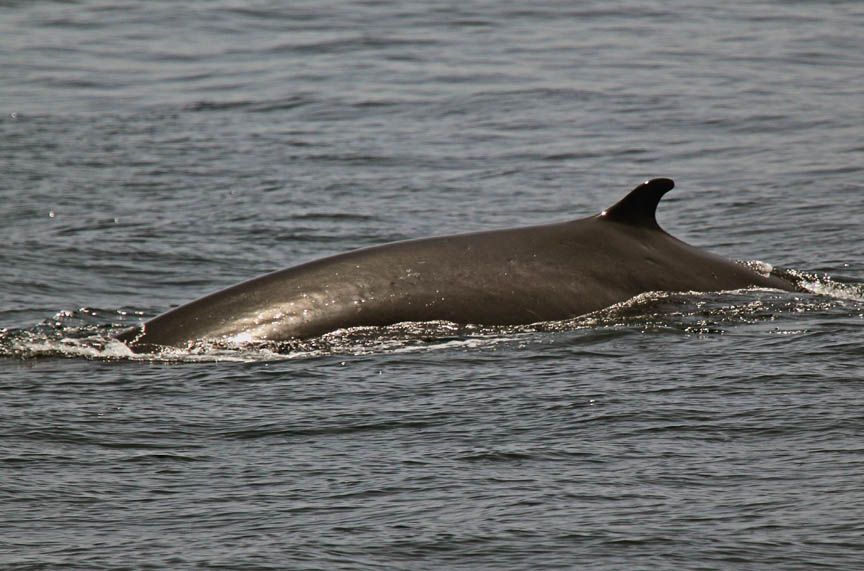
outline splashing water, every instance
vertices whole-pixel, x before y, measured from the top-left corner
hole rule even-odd
[[[860,304],[864,303],[864,283],[839,281],[827,275],[819,276],[795,270],[776,269],[762,262],[747,262],[747,266],[788,279],[807,293],[799,294],[770,290],[748,289],[710,294],[691,292],[678,293],[648,292],[600,311],[572,319],[519,326],[493,326],[461,325],[448,322],[402,323],[384,327],[358,327],[334,331],[316,338],[278,342],[225,342],[200,341],[183,348],[167,348],[157,353],[137,354],[113,337],[129,325],[127,311],[86,308],[60,312],[33,327],[0,330],[0,356],[22,359],[51,358],[77,358],[107,360],[135,360],[173,362],[263,361],[319,357],[333,355],[357,355],[449,349],[481,349],[504,343],[530,342],[533,334],[556,333],[586,329],[630,329],[642,332],[667,331],[685,334],[705,334],[722,333],[729,327],[756,324],[806,312],[841,310],[862,311]]]

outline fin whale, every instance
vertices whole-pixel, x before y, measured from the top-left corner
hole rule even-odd
[[[565,319],[589,313],[649,291],[721,291],[752,286],[794,291],[796,286],[780,277],[763,275],[746,266],[690,246],[660,229],[654,214],[662,196],[674,187],[672,179],[656,178],[640,184],[617,203],[596,215],[566,222],[402,241],[343,253],[260,276],[170,310],[117,336],[135,352],[152,352],[166,346],[182,347],[196,340],[233,341],[277,341],[318,336],[337,329],[355,326],[381,326],[401,322],[443,320],[464,324],[507,325]]]

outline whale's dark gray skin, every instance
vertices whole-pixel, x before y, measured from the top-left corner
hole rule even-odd
[[[119,339],[137,352],[157,350],[161,346],[184,346],[195,340],[233,341],[282,340],[313,337],[344,327],[389,325],[400,322],[444,320],[464,324],[507,325],[566,319],[598,310],[649,291],[720,291],[754,286],[794,291],[794,285],[778,277],[763,275],[739,263],[703,251],[674,238],[659,227],[654,214],[661,197],[675,186],[672,179],[649,179],[601,214],[568,222],[397,242],[348,252],[257,277],[176,308],[119,335]]]

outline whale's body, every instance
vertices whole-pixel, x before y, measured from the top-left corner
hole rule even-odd
[[[279,340],[314,337],[340,328],[438,320],[489,325],[523,324],[570,318],[601,309],[648,291],[720,291],[754,286],[793,291],[793,284],[775,276],[763,275],[742,264],[702,251],[669,235],[656,224],[655,211],[661,197],[675,185],[670,179],[654,179],[640,185],[614,206],[595,216],[568,222],[404,241],[352,251],[257,277],[173,309],[117,337],[136,351],[149,351],[164,346],[183,346],[196,340],[236,341]]]

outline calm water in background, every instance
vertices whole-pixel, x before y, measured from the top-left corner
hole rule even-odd
[[[733,9],[686,0],[676,2],[444,3],[110,2],[3,2],[0,12],[0,424],[0,567],[12,569],[127,568],[328,569],[860,569],[864,564],[864,333],[864,185],[862,181],[864,94],[864,6],[857,2],[746,2]],[[391,240],[582,217],[597,212],[649,176],[672,176],[679,185],[660,206],[660,223],[676,236],[729,257],[767,262],[806,273],[813,294],[757,292],[653,296],[616,311],[535,332],[412,327],[313,341],[286,355],[249,351],[129,358],[108,337],[124,326],[240,280],[321,256]]]

